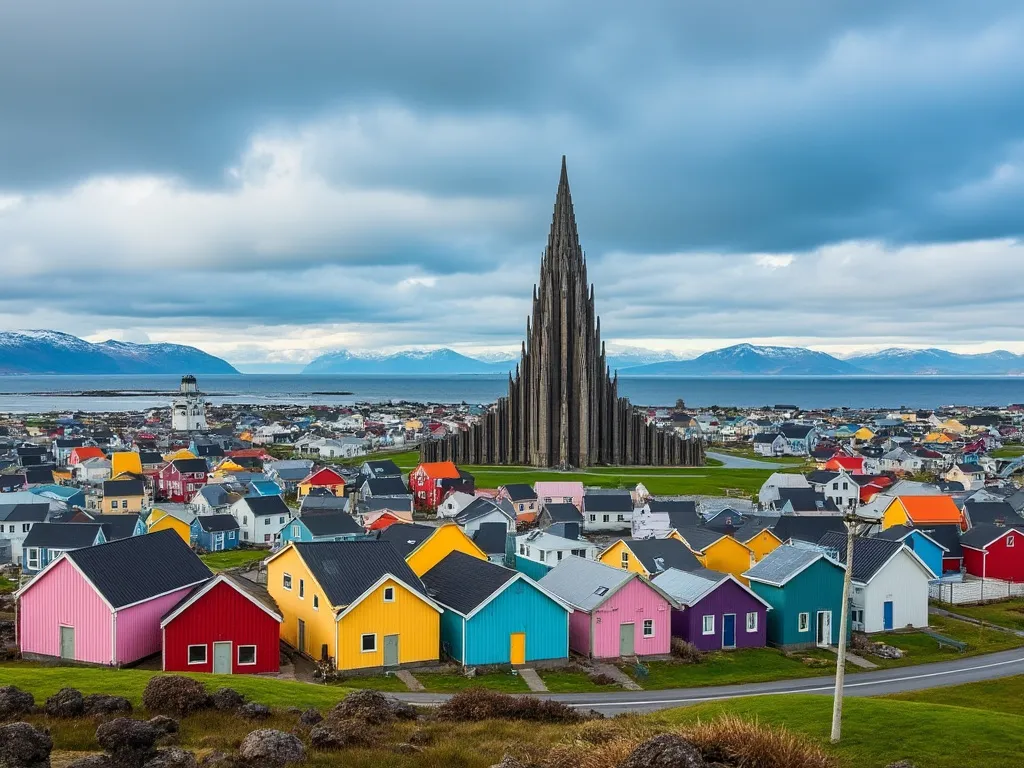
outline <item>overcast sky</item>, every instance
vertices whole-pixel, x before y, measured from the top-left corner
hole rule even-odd
[[[560,159],[566,153],[576,210],[606,337],[621,344],[693,353],[741,341],[806,345],[837,353],[896,345],[938,345],[967,352],[1024,346],[1024,6],[1019,2],[797,0],[483,3],[464,0],[346,2],[239,0],[34,0],[0,4],[0,329],[53,328],[86,337],[190,343],[238,363],[303,362],[330,348],[385,349],[442,344],[469,352],[518,346],[550,221]]]

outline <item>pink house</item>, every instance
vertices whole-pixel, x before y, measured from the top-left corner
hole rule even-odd
[[[575,609],[569,617],[569,650],[594,658],[611,658],[666,655],[670,653],[672,609],[680,607],[671,597],[641,575],[608,566],[596,561],[573,556],[564,559],[540,580],[539,584]]]
[[[23,655],[28,658],[59,659],[91,664],[118,666],[129,664],[161,651],[161,619],[196,586],[211,578],[212,574],[177,533],[167,530],[141,536],[131,537],[100,545],[66,552],[52,562],[16,594],[18,601],[18,640]]]
[[[534,486],[538,504],[542,507],[548,503],[573,503],[578,510],[582,510],[582,502],[584,494],[584,485],[580,482],[537,481]]]

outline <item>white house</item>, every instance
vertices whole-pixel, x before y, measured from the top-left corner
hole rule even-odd
[[[481,497],[476,499],[465,507],[454,517],[454,520],[471,538],[484,523],[503,523],[509,532],[514,532],[516,525],[516,516],[510,504],[506,501],[497,503],[489,499]]]
[[[252,432],[252,445],[260,445],[287,443],[291,441],[292,433],[291,429],[276,423],[261,426]]]
[[[860,486],[852,476],[844,470],[836,471],[815,471],[807,477],[813,489],[824,495],[826,499],[832,500],[839,509],[844,509],[858,506],[860,501]]]
[[[316,453],[322,458],[350,458],[367,455],[367,441],[361,438],[349,437],[342,437],[335,439],[324,439],[316,447]]]
[[[880,470],[883,471],[916,473],[921,471],[924,467],[924,460],[920,457],[912,453],[901,447],[897,447],[882,455],[878,461]]]
[[[752,446],[755,453],[762,456],[781,456],[786,454],[788,450],[789,444],[785,437],[780,433],[770,432],[762,432],[753,436]]]
[[[758,493],[758,501],[765,506],[780,501],[779,490],[783,488],[807,488],[811,487],[807,478],[803,474],[789,473],[773,473],[763,484]]]
[[[584,524],[584,529],[587,533],[616,532],[630,529],[634,512],[633,497],[629,491],[601,491],[590,489],[584,495],[582,501],[582,509]]]
[[[104,458],[94,457],[85,460],[75,465],[72,471],[78,483],[93,485],[101,483],[111,478],[111,461]]]
[[[275,535],[293,514],[280,496],[254,496],[241,498],[230,506],[230,512],[239,524],[240,540],[248,543],[271,546]]]
[[[903,542],[879,538],[857,537],[854,544],[851,605],[851,625],[854,630],[872,633],[902,629],[908,627],[923,628],[928,626],[929,582],[934,576],[928,567],[914,551]],[[846,533],[830,532],[819,541],[820,546],[837,554],[840,562],[846,562]]]
[[[631,517],[631,536],[638,539],[655,538],[665,538],[675,529],[694,527],[700,525],[702,521],[695,501],[687,500],[661,500],[651,499],[642,506],[635,509]]]
[[[0,538],[7,540],[10,544],[11,552],[11,561],[20,565],[22,561],[23,545],[34,524],[47,521],[50,510],[50,503],[37,499],[37,503],[25,503],[11,504],[3,503],[0,497]]]
[[[525,560],[551,569],[564,559],[573,556],[595,561],[601,548],[586,540],[565,538],[537,530],[516,537],[516,552],[517,560]]]
[[[449,493],[437,508],[436,518],[453,518],[469,505],[475,501],[477,497],[473,494],[456,490]]]
[[[985,483],[985,470],[977,464],[957,463],[945,473],[944,479],[948,481],[962,483],[965,490],[976,490],[982,488]]]

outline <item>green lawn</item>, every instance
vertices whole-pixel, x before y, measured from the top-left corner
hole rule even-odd
[[[370,689],[389,692],[409,692],[408,687],[397,677],[393,675],[389,676],[369,676],[367,677],[359,676],[344,678],[338,682],[338,685],[349,688],[356,689]]]
[[[1024,454],[1024,446],[1020,445],[1007,445],[1003,447],[992,451],[988,454],[994,458],[1016,458]]]
[[[539,670],[539,674],[549,691],[560,693],[571,693],[614,692],[622,689],[617,684],[601,685],[594,683],[586,673],[576,671],[554,670],[547,671]]]
[[[851,768],[881,768],[899,759],[909,759],[922,768],[1018,768],[1024,748],[1024,716],[927,703],[849,697],[845,700],[841,745],[828,748]],[[784,727],[828,745],[833,700],[829,696],[785,695],[746,698],[706,704],[674,710],[653,716],[661,722],[679,724],[711,719],[724,713],[735,714],[765,724]]]
[[[975,709],[980,709],[1016,715],[1024,716],[1024,675],[962,685],[903,693],[885,697],[895,700],[953,705]]]
[[[966,643],[968,647],[962,655],[956,650],[945,647],[940,649],[936,640],[918,632],[900,633],[886,633],[872,636],[873,640],[888,643],[907,652],[902,659],[882,659],[872,656],[866,656],[869,660],[881,667],[889,668],[944,661],[963,656],[971,656],[1011,649],[1024,646],[1024,638],[992,628],[985,628],[966,622],[934,615],[929,617],[930,628],[935,632]]]
[[[953,612],[998,626],[1019,630],[1024,630],[1024,599],[1014,599],[1001,602],[970,606],[963,605],[959,606],[942,606]]]
[[[421,673],[415,675],[428,691],[442,693],[451,693],[475,687],[481,687],[507,693],[524,693],[529,692],[529,687],[521,677],[507,672],[494,672],[496,673],[479,674],[472,678],[459,674]]]
[[[793,456],[766,457],[758,454],[750,447],[731,447],[709,446],[707,451],[740,457],[755,460],[802,467],[803,465],[812,463],[807,457]]]
[[[14,592],[17,587],[17,583],[13,580],[9,579],[6,577],[0,576],[0,594],[8,594]]]
[[[216,572],[256,563],[269,556],[269,551],[261,549],[238,549],[212,553],[199,556],[200,558],[212,571]]]
[[[711,653],[704,662],[697,664],[687,664],[675,662],[651,662],[647,664],[650,673],[645,677],[637,676],[633,666],[622,666],[624,670],[646,689],[685,688],[762,682],[783,679],[812,677],[833,674],[836,656],[828,652],[815,649],[794,653],[788,656],[777,650],[768,648],[760,648]],[[803,659],[813,659],[812,663],[806,663]]]

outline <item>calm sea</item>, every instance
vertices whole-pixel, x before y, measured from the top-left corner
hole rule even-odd
[[[638,405],[670,405],[682,398],[689,407],[792,404],[805,408],[841,407],[866,408],[931,408],[943,405],[1003,405],[1024,401],[1024,377],[770,377],[620,377],[620,391]],[[499,375],[436,376],[250,375],[201,375],[198,382],[212,404],[310,404],[345,405],[360,401],[385,402],[395,400],[453,403],[490,403],[507,391],[507,377]],[[167,404],[181,377],[162,375],[150,376],[0,376],[0,412],[95,411],[140,410]],[[133,393],[108,396],[81,394],[95,391]]]

